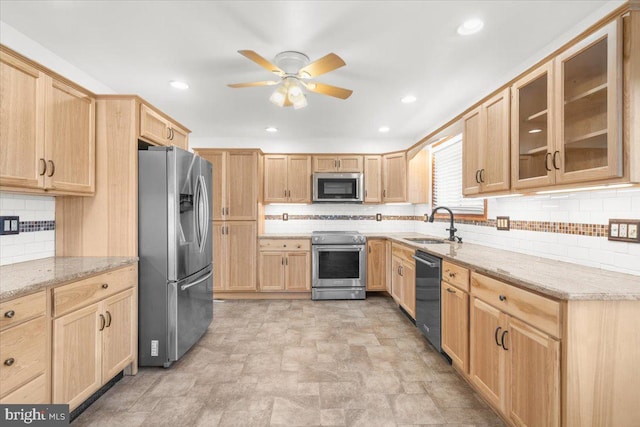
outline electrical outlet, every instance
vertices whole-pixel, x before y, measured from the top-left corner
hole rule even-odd
[[[636,219],[610,219],[609,221],[608,240],[617,241],[621,241],[633,243],[640,243],[640,237],[638,233],[640,226],[640,220]]]
[[[496,226],[497,230],[501,230],[506,231],[510,230],[510,217],[508,216],[497,216],[496,219]]]
[[[381,220],[382,222],[382,214],[380,213],[376,213],[376,221],[380,222]]]
[[[288,221],[288,213],[283,213],[282,216],[282,220],[284,221]]]
[[[0,216],[0,235],[4,235],[19,234],[19,216]]]

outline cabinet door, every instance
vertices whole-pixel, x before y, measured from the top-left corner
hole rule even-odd
[[[311,276],[310,253],[305,251],[301,251],[299,252],[290,252],[286,254],[286,289],[290,291],[311,291]]]
[[[288,184],[288,201],[294,203],[311,203],[311,156],[288,155],[288,174],[287,178]]]
[[[402,299],[402,292],[403,288],[402,279],[401,273],[400,273],[402,265],[402,259],[394,255],[391,263],[392,270],[391,291],[391,295],[396,302],[400,303]]]
[[[509,383],[507,387],[509,407],[508,416],[518,425],[549,427],[558,426],[560,422],[560,388],[559,371],[560,367],[559,350],[560,346],[559,342],[542,332],[516,319],[509,317],[508,333],[505,337],[505,346],[509,355]]]
[[[338,166],[338,172],[353,173],[363,172],[363,156],[357,155],[347,155],[343,156],[337,156]]]
[[[288,201],[287,184],[287,177],[288,159],[286,155],[264,155],[264,199],[265,203],[269,203],[273,202],[280,203]]]
[[[382,203],[382,156],[364,156],[364,203]]]
[[[228,207],[227,196],[227,180],[226,176],[227,161],[226,163],[227,154],[223,152],[212,153],[200,154],[203,158],[212,164],[212,207],[212,219],[215,221],[224,220],[226,217],[226,212],[225,208]]]
[[[549,61],[514,84],[512,88],[512,116],[511,125],[512,129],[511,146],[512,183],[515,189],[536,187],[549,185],[555,183],[555,172],[552,166],[552,156],[555,149],[553,122],[554,118],[553,85],[553,62]]]
[[[479,176],[480,170],[479,162],[480,154],[480,149],[483,139],[482,135],[484,127],[482,123],[483,115],[481,105],[463,117],[463,121],[464,125],[463,130],[462,167],[463,177],[462,176],[463,187],[463,195],[471,195],[480,193],[480,180]]]
[[[481,192],[490,192],[508,190],[510,186],[510,92],[509,87],[502,92],[483,104],[486,123],[484,144],[481,146],[480,165]]]
[[[95,100],[86,94],[53,79],[48,94],[46,115],[45,140],[45,153],[47,160],[47,170],[45,176],[45,187],[57,190],[85,193],[93,193],[95,186]]]
[[[504,349],[499,345],[501,337],[505,330],[506,324],[504,316],[500,311],[478,299],[473,297],[470,318],[470,374],[471,380],[487,400],[503,412],[506,410],[505,397],[505,390],[506,358]]]
[[[227,220],[257,220],[258,182],[258,161],[256,152],[230,152],[228,155],[226,173],[227,171],[226,186],[228,205]]]
[[[451,357],[453,364],[466,374],[469,373],[468,355],[469,345],[469,295],[461,290],[445,282],[441,282],[441,312],[442,349]]]
[[[38,188],[44,185],[44,153],[44,101],[45,83],[43,74],[36,69],[3,52],[0,56],[0,186],[31,188]]]
[[[402,304],[405,309],[410,316],[415,319],[416,298],[415,279],[416,270],[415,266],[415,262],[408,262],[404,261],[401,270],[402,278],[402,294],[401,298]]]
[[[102,337],[102,375],[103,383],[111,379],[133,361],[137,350],[137,306],[134,289],[130,289],[106,299],[103,303],[103,313],[106,319]]]
[[[259,282],[261,291],[283,291],[285,288],[285,254],[281,252],[259,252]]]
[[[140,136],[156,144],[166,145],[169,141],[168,139],[170,134],[168,123],[166,119],[144,104],[141,104],[140,109]]]
[[[183,149],[186,150],[188,149],[188,139],[189,133],[183,129],[179,127],[171,125],[170,132],[171,137],[170,144]]]
[[[338,168],[337,158],[332,155],[330,156],[313,156],[313,172],[337,172]]]
[[[214,291],[222,291],[227,289],[227,271],[228,269],[226,223],[214,221],[212,224],[213,246],[212,256],[213,258],[213,287]]]
[[[101,303],[96,303],[89,306],[53,320],[53,340],[52,383],[53,403],[70,404],[70,410],[74,409],[102,385],[101,380],[102,365],[101,336],[102,319],[100,315]]]
[[[405,202],[407,198],[407,170],[406,153],[403,152],[386,155],[383,157],[384,161],[383,174],[383,202]]]
[[[557,110],[559,115],[557,136],[559,145],[558,151],[554,153],[555,165],[558,169],[557,183],[566,183],[596,180],[622,176],[621,110],[622,54],[622,26],[619,20],[615,20],[560,55],[556,61]]]
[[[227,232],[225,238],[227,241],[227,253],[226,262],[228,266],[227,290],[257,290],[256,278],[257,244],[257,230],[255,221],[235,221],[233,222],[226,222]]]
[[[386,276],[387,267],[386,246],[386,241],[383,239],[367,239],[367,267],[366,286],[368,291],[383,291],[387,289]]]

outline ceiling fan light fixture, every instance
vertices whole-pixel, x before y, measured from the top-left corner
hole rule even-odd
[[[282,85],[280,85],[272,94],[269,99],[272,103],[280,107],[283,107],[287,96],[287,88],[286,88]]]
[[[301,93],[299,96],[295,97],[296,98],[292,101],[294,109],[297,110],[303,108],[307,106],[307,100],[305,95]]]

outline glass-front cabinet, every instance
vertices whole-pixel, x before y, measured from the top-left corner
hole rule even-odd
[[[622,75],[621,22],[613,21],[565,51],[553,60],[533,71],[515,83],[512,89],[512,182],[515,189],[542,187],[549,185],[603,180],[622,176],[622,142],[621,127]]]

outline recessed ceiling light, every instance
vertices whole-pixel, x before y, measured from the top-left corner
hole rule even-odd
[[[271,126],[266,128],[265,127],[265,131],[272,133],[278,132],[278,129],[275,127]]]
[[[461,25],[457,29],[458,34],[463,35],[470,35],[479,32],[483,28],[484,24],[482,20],[476,18],[470,19],[466,21]]]
[[[189,85],[186,83],[185,82],[172,80],[169,83],[171,86],[177,89],[185,90],[189,88]]]
[[[412,95],[408,95],[404,97],[401,100],[402,103],[412,103],[416,101],[418,99],[414,96]]]
[[[386,133],[390,131],[390,128],[387,126],[382,126],[377,130],[382,133]]]
[[[534,129],[532,129],[528,131],[528,133],[533,134],[542,132],[542,129],[536,128]]]

